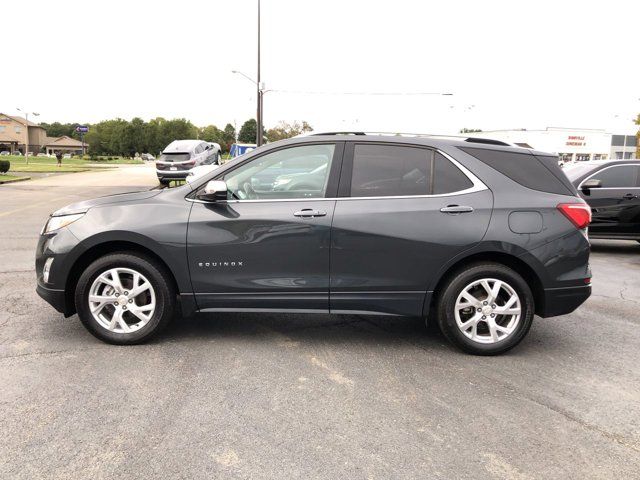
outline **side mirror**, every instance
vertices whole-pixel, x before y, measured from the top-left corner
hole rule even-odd
[[[601,188],[602,186],[602,181],[593,177],[585,182],[581,185],[581,190],[585,192],[586,194],[590,189],[597,188]]]
[[[227,186],[225,182],[221,180],[212,180],[207,183],[204,189],[200,190],[197,195],[197,199],[209,202],[214,202],[223,200],[227,200]]]

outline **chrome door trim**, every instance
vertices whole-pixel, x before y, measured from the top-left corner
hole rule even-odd
[[[214,202],[218,204],[253,203],[290,202],[337,201],[377,200],[388,199],[405,199],[428,198],[442,198],[479,192],[480,191],[488,190],[488,187],[475,175],[459,162],[442,150],[436,149],[432,149],[442,155],[450,161],[461,170],[464,175],[472,182],[472,186],[467,189],[443,194],[421,195],[383,196],[359,197],[321,197],[307,198],[275,199],[241,200],[230,200]],[[196,203],[212,204],[213,203],[191,198],[184,198],[188,201]]]

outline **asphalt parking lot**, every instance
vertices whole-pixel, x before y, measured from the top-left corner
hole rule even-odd
[[[489,358],[467,356],[451,348],[439,333],[427,331],[421,320],[378,317],[233,314],[203,315],[173,323],[157,340],[143,346],[119,347],[103,344],[86,332],[76,317],[63,318],[36,295],[33,259],[38,233],[50,211],[77,200],[152,185],[154,176],[141,166],[126,176],[120,170],[59,176],[0,187],[0,478],[338,478],[547,479],[640,478],[640,244],[633,242],[593,241],[594,295],[574,314],[554,319],[537,319],[524,343],[504,356]]]

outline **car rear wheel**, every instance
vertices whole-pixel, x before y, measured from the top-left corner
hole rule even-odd
[[[531,326],[535,310],[532,292],[524,279],[512,269],[503,265],[494,263],[480,263],[471,266],[454,274],[446,283],[438,300],[438,323],[442,332],[448,340],[459,348],[469,353],[479,355],[496,355],[507,351],[514,347],[525,337]]]
[[[75,293],[76,308],[80,319],[89,332],[98,338],[108,343],[124,345],[142,343],[158,333],[172,318],[176,294],[172,280],[162,267],[151,259],[134,253],[115,253],[100,258],[92,263],[82,274],[78,282]]]

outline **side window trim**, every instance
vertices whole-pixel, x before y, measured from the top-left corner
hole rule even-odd
[[[584,183],[590,179],[603,172],[610,169],[622,167],[630,166],[635,168],[636,172],[635,186],[621,187],[601,187],[600,190],[627,190],[631,188],[640,188],[640,165],[628,164],[620,164],[614,165],[607,166],[593,173],[580,182],[577,190],[581,190]]]
[[[472,193],[489,189],[482,181],[459,162],[447,153],[439,149],[423,145],[382,142],[363,142],[351,141],[346,142],[337,197],[341,200],[391,199],[406,198],[431,198],[444,197]],[[355,148],[356,144],[371,145],[381,145],[418,148],[431,151],[432,169],[435,164],[435,154],[439,153],[454,164],[472,183],[472,187],[463,190],[441,194],[411,195],[385,196],[359,197],[351,197],[351,186]],[[430,181],[429,191],[434,192],[434,178],[433,169]]]
[[[197,186],[186,198],[186,200],[197,203],[208,203],[195,198],[198,191],[205,187],[208,182],[212,180],[220,180],[226,175],[245,165],[257,160],[266,155],[285,149],[313,145],[334,145],[334,151],[331,163],[331,167],[324,197],[310,198],[303,197],[299,198],[275,199],[236,199],[220,200],[219,203],[231,204],[236,203],[256,203],[289,202],[314,201],[335,199],[344,156],[345,141],[317,141],[284,145],[280,148],[272,149],[246,159],[246,161],[240,163],[229,170],[217,173],[208,180]]]

